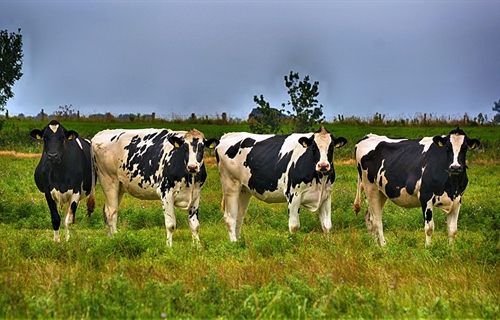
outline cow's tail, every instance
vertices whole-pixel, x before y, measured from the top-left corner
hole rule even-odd
[[[221,206],[221,211],[224,212],[225,212],[225,202],[224,195],[222,195]]]
[[[357,215],[361,209],[360,203],[361,193],[361,192],[363,189],[362,181],[360,172],[358,172],[357,188],[356,197],[354,203],[353,208],[356,214]]]
[[[97,177],[96,174],[94,157],[93,152],[92,143],[90,146],[90,153],[91,173],[91,189],[90,194],[87,200],[87,217],[90,217],[93,212],[95,208],[95,186]]]

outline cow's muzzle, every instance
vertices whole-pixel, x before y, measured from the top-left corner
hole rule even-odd
[[[318,163],[316,169],[316,171],[321,173],[326,174],[330,172],[331,166],[329,163]]]
[[[457,165],[453,165],[448,168],[448,173],[451,177],[451,175],[457,175],[462,173],[463,171],[463,166]]]
[[[56,152],[47,152],[47,156],[49,161],[52,162],[58,163],[60,162],[60,158],[58,153]]]
[[[187,166],[187,169],[190,174],[195,174],[199,172],[199,166],[197,165],[191,164]]]

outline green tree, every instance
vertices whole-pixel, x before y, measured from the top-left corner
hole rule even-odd
[[[13,32],[9,34],[7,30],[0,30],[0,111],[4,111],[8,100],[14,96],[12,89],[15,82],[21,78],[23,74],[21,72],[23,63],[22,40],[21,29],[19,28],[17,33]]]
[[[249,125],[251,132],[255,133],[264,134],[271,133],[275,134],[279,132],[281,128],[281,118],[278,110],[270,107],[269,103],[265,101],[262,94],[259,99],[255,94],[254,98],[254,102],[259,106],[257,108],[261,114],[249,120]]]
[[[500,123],[500,99],[498,102],[494,102],[494,107],[492,107],[492,110],[497,112],[497,113],[494,117],[493,121],[496,123]]]
[[[288,105],[292,107],[293,112],[289,112],[293,125],[293,131],[297,133],[304,132],[308,132],[312,131],[315,124],[321,123],[324,119],[322,110],[323,106],[318,104],[317,96],[319,95],[319,82],[315,81],[312,85],[309,81],[309,76],[305,76],[301,82],[298,74],[291,71],[289,75],[284,77],[286,87],[288,88],[288,93],[291,99],[287,102],[282,104],[283,108]]]

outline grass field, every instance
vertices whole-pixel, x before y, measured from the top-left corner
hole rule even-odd
[[[172,249],[165,246],[166,231],[159,201],[142,201],[126,195],[119,211],[119,233],[113,238],[107,237],[102,218],[103,196],[98,184],[95,213],[88,219],[84,202],[80,205],[69,242],[54,243],[48,208],[43,195],[36,188],[32,177],[38,158],[6,155],[0,157],[0,318],[288,318],[500,318],[500,219],[498,191],[500,187],[500,166],[489,149],[481,149],[468,153],[474,160],[469,163],[469,185],[464,196],[458,224],[458,235],[453,245],[448,245],[445,214],[437,209],[435,215],[436,228],[431,247],[426,248],[422,214],[419,209],[404,210],[388,202],[384,211],[384,228],[388,246],[376,247],[366,231],[363,215],[356,216],[351,208],[355,197],[356,171],[348,152],[337,157],[332,209],[333,229],[329,236],[323,235],[317,214],[303,210],[300,215],[301,229],[293,235],[288,232],[286,205],[268,205],[253,199],[243,225],[241,240],[230,244],[220,208],[221,189],[216,166],[208,167],[208,179],[203,190],[199,214],[201,247],[193,247],[185,211],[176,210],[178,229],[174,232]],[[396,131],[398,136],[418,136],[423,132],[446,133],[449,128],[412,128],[405,129],[345,127],[332,127],[332,131],[353,140],[367,132],[386,134]],[[491,146],[499,143],[489,128],[464,128],[468,134]],[[30,146],[12,141],[19,151],[41,152],[40,144]],[[227,131],[227,126],[204,130],[210,132]],[[352,152],[353,142],[344,149]]]

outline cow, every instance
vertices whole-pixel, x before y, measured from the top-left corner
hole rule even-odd
[[[430,246],[432,234],[434,230],[433,213],[435,207],[441,208],[447,215],[448,233],[449,242],[453,241],[457,232],[457,223],[462,197],[468,183],[466,159],[466,155],[468,148],[474,149],[480,145],[479,140],[470,138],[458,127],[446,136],[425,137],[417,140],[403,139],[391,139],[387,137],[373,134],[368,134],[355,145],[355,153],[358,175],[357,190],[354,206],[356,214],[360,211],[360,196],[363,189],[368,203],[365,219],[368,231],[373,237],[375,241],[379,240],[381,246],[387,244],[383,235],[382,216],[382,211],[387,198],[399,206],[406,208],[421,207],[424,219],[424,228],[426,236],[426,246]]]
[[[335,137],[322,126],[318,131],[311,133],[298,133],[283,135],[255,134],[247,133],[228,133],[222,136],[219,144],[216,148],[216,156],[223,193],[222,208],[230,240],[234,242],[239,238],[242,222],[252,196],[267,203],[288,203],[289,227],[290,232],[294,233],[300,228],[299,211],[301,206],[313,212],[319,211],[319,216],[324,233],[328,233],[332,229],[331,216],[331,192],[335,177],[333,158],[335,148],[340,148],[348,142],[344,137]]]
[[[127,193],[136,198],[147,200],[161,200],[164,213],[167,236],[166,244],[168,248],[172,246],[172,233],[176,227],[176,221],[174,211],[174,206],[189,212],[189,223],[194,243],[199,243],[198,229],[199,231],[198,210],[200,198],[200,191],[203,186],[207,176],[203,159],[205,147],[214,148],[218,142],[217,138],[206,140],[201,132],[195,129],[188,131],[173,131],[165,129],[140,129],[130,130],[117,129],[100,131],[92,139],[93,158],[98,178],[105,197],[104,214],[105,223],[109,228],[109,237],[118,231],[116,226],[118,209],[124,194]]]
[[[43,151],[39,162],[35,170],[34,179],[38,188],[45,196],[50,211],[52,224],[54,232],[54,242],[60,242],[59,232],[61,221],[58,207],[62,210],[63,206],[67,204],[66,214],[63,224],[65,228],[65,239],[69,240],[70,235],[69,226],[75,222],[75,215],[80,201],[88,196],[87,203],[87,217],[93,212],[95,203],[93,186],[95,182],[95,176],[92,169],[90,140],[81,139],[76,131],[66,129],[57,120],[53,120],[42,129],[35,129],[30,132],[30,136],[43,142]]]

